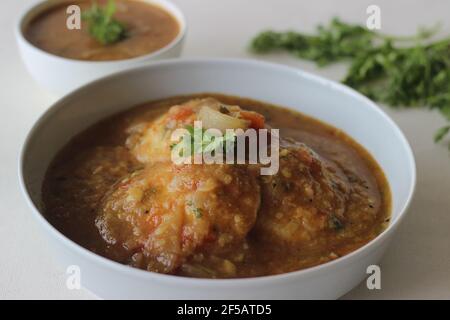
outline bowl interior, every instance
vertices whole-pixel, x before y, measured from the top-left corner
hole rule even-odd
[[[400,130],[379,108],[366,98],[342,85],[287,67],[253,61],[237,60],[179,60],[161,62],[112,75],[85,86],[57,102],[39,120],[30,133],[22,153],[22,179],[31,199],[38,208],[42,209],[41,194],[41,186],[47,167],[54,156],[69,139],[84,129],[107,116],[147,101],[178,95],[208,92],[214,92],[247,97],[291,108],[317,118],[343,130],[367,149],[379,163],[384,171],[391,187],[393,224],[403,212],[413,192],[415,181],[415,164],[409,145]]]

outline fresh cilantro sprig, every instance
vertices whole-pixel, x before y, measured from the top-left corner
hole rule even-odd
[[[187,200],[187,204],[190,209],[194,214],[197,219],[199,219],[203,217],[203,210],[195,205],[193,201],[189,200],[188,202]]]
[[[199,129],[195,128],[191,125],[186,125],[185,128],[187,131],[187,135],[182,138],[180,142],[172,144],[170,147],[172,149],[176,148],[182,151],[185,150],[192,150],[190,155],[206,153],[211,153],[215,151],[221,151],[225,149],[228,145],[234,145],[236,138],[235,133],[231,133],[227,132],[221,136],[216,136],[211,134],[205,129]],[[185,155],[181,154],[181,156],[189,156]]]
[[[336,18],[327,26],[318,26],[316,34],[312,35],[290,31],[284,32],[265,31],[256,36],[251,43],[251,50],[256,53],[263,53],[275,50],[285,50],[301,58],[314,61],[320,66],[343,60],[350,60],[350,66],[343,82],[371,98],[394,107],[400,106],[404,107],[425,106],[438,110],[449,121],[449,125],[439,129],[435,135],[435,141],[439,142],[450,132],[450,37],[436,42],[429,42],[430,37],[436,34],[438,28],[422,29],[415,36],[409,37],[395,37],[375,32],[358,25],[354,25],[343,22]]]
[[[91,36],[103,45],[112,44],[121,40],[126,37],[126,28],[122,23],[113,18],[116,8],[114,0],[109,0],[105,6],[101,8],[95,1],[89,10],[83,12],[82,17],[88,24],[88,30]]]

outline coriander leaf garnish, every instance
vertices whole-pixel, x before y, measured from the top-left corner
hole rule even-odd
[[[438,30],[437,26],[429,29],[422,29],[415,35],[411,37],[394,37],[369,30],[362,26],[349,24],[334,18],[328,26],[318,26],[316,34],[311,35],[292,31],[284,32],[265,31],[256,36],[251,43],[251,50],[256,53],[264,53],[276,50],[285,50],[300,58],[314,61],[320,66],[343,60],[350,60],[350,66],[343,82],[376,101],[382,102],[394,107],[406,107],[425,106],[439,110],[446,120],[450,122],[450,37],[439,41],[432,42],[428,41]],[[436,143],[450,133],[449,125],[438,130],[435,136]]]
[[[193,127],[192,125],[186,125],[185,128],[187,131],[187,135],[182,138],[180,142],[171,144],[169,149],[173,150],[179,146],[181,150],[189,148],[182,148],[183,144],[190,143],[190,147],[191,153],[190,155],[206,153],[210,153],[214,151],[220,151],[221,148],[226,151],[228,147],[233,147],[236,140],[236,136],[235,133],[226,132],[225,135],[220,136],[216,136],[211,134],[206,130],[202,128],[201,130]],[[180,156],[188,156],[186,155],[180,154]],[[197,145],[196,142],[201,142]]]
[[[97,2],[93,3],[90,9],[82,13],[82,19],[88,23],[88,30],[91,36],[103,45],[112,44],[121,40],[126,37],[126,28],[122,23],[113,18],[116,8],[114,0],[109,0],[105,6],[103,7],[98,6]]]
[[[329,220],[328,220],[330,228],[331,228],[336,231],[338,231],[344,228],[344,224],[341,221],[336,215],[332,214],[329,216]]]
[[[202,218],[203,214],[201,208],[196,207],[194,203],[192,201],[188,201],[187,204],[189,208],[194,214],[197,219]]]
[[[437,142],[441,141],[444,137],[445,136],[449,133],[450,129],[450,125],[442,127],[436,132],[434,139],[436,143]]]

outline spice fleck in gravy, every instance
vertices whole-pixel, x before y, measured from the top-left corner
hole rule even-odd
[[[93,2],[87,1],[76,1],[56,6],[41,14],[31,21],[25,31],[25,36],[28,41],[37,47],[50,53],[67,58],[81,60],[100,61],[128,59],[148,54],[164,47],[174,40],[180,31],[179,23],[172,15],[160,7],[139,0],[115,0],[116,12],[113,17],[125,25],[127,37],[113,44],[102,45],[89,35],[87,22],[82,21],[80,30],[75,29],[69,30],[66,25],[67,15],[66,10],[68,5],[79,5],[82,12],[89,9]],[[104,5],[106,1],[98,1],[99,5]]]
[[[43,186],[43,195],[46,218],[59,230],[75,242],[100,255],[124,264],[151,271],[182,276],[208,278],[237,278],[279,274],[315,266],[338,258],[359,248],[380,234],[389,223],[391,202],[388,184],[382,170],[367,151],[342,131],[297,112],[250,99],[214,94],[204,94],[171,98],[141,105],[102,121],[75,137],[59,153],[48,170]],[[279,171],[274,176],[261,176],[256,165],[221,164],[175,165],[165,156],[171,131],[196,121],[203,107],[237,119],[254,128],[271,127],[280,129],[280,148]]]

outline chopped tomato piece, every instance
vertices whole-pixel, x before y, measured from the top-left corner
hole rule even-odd
[[[251,111],[241,111],[240,114],[243,119],[250,121],[250,127],[256,129],[261,129],[265,127],[265,120],[264,116],[258,113]]]
[[[170,117],[172,119],[178,121],[182,121],[189,117],[189,116],[193,114],[193,110],[191,108],[182,106],[179,107],[170,111],[172,111]]]

